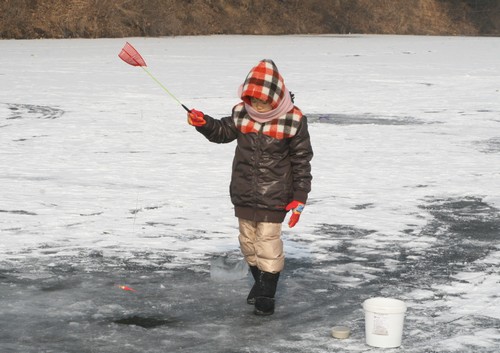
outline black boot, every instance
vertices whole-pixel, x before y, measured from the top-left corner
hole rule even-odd
[[[259,270],[257,266],[250,266],[250,269],[255,282],[247,298],[247,303],[251,305],[255,305],[255,298],[257,294],[257,282],[261,271]]]
[[[260,271],[259,279],[257,282],[257,294],[255,298],[255,305],[254,314],[262,316],[272,315],[274,313],[275,301],[274,297],[276,292],[277,286],[278,281],[280,273],[272,273]]]

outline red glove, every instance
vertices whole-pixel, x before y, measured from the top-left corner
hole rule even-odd
[[[291,202],[286,206],[286,211],[292,210],[292,214],[288,223],[289,227],[291,228],[295,226],[298,222],[300,218],[301,213],[303,210],[305,206],[305,204],[299,201],[295,200]]]
[[[200,111],[194,110],[196,109],[192,109],[188,112],[187,117],[188,124],[189,124],[193,126],[198,127],[202,126],[206,124],[206,120],[204,118],[204,113]]]

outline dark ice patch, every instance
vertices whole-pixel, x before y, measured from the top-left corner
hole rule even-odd
[[[94,212],[92,213],[80,213],[80,216],[85,217],[98,216],[102,214],[104,212]]]
[[[419,125],[428,124],[428,123],[409,116],[400,117],[396,116],[380,116],[373,114],[365,113],[367,114],[336,114],[326,113],[324,114],[308,114],[307,117],[309,123],[322,123],[338,125]]]
[[[325,247],[326,252],[330,255],[330,260],[321,260],[321,266],[335,269],[337,265],[352,263],[362,264],[367,272],[371,272],[375,276],[372,280],[361,278],[365,285],[386,286],[390,285],[401,286],[400,280],[425,289],[429,283],[447,283],[453,274],[466,270],[483,271],[482,264],[476,261],[484,258],[495,248],[500,236],[500,211],[484,202],[480,197],[464,197],[453,199],[431,199],[420,207],[433,217],[422,229],[410,225],[402,232],[416,241],[421,237],[433,238],[432,246],[423,248],[407,246],[404,242],[387,242],[386,251],[379,249],[368,251],[363,247],[359,249],[359,240],[372,235],[375,231],[342,224],[320,224],[315,231],[318,240],[335,240],[334,245]],[[346,273],[346,276],[355,276],[358,274]]]
[[[152,227],[173,227],[177,225],[177,224],[174,223],[162,222],[146,221],[145,224]]]
[[[358,228],[352,226],[339,224],[330,224],[322,223],[324,224],[319,224],[319,226],[315,232],[316,233],[324,235],[331,235],[340,238],[353,239],[363,237],[367,235],[371,234],[375,232],[374,230],[370,230]]]
[[[41,283],[40,288],[42,291],[47,292],[60,291],[75,288],[80,286],[81,281],[76,278],[52,278],[47,280],[46,280]]]
[[[362,210],[374,207],[374,204],[372,203],[365,203],[363,204],[359,204],[352,207],[352,209],[357,210]]]
[[[22,210],[1,210],[0,208],[0,213],[5,213],[21,215],[28,215],[33,216],[37,215],[36,213],[28,211]]]
[[[434,200],[428,205],[421,208],[428,210],[436,220],[428,226],[431,228],[440,228],[442,232],[449,234],[451,236],[478,241],[495,241],[499,239],[500,235],[500,210],[487,204],[480,197],[467,197],[460,199],[438,199]]]
[[[435,238],[436,242],[420,254],[410,249],[399,248],[401,266],[397,271],[399,275],[407,279],[420,283],[424,286],[432,278],[434,282],[439,281],[447,281],[455,273],[466,270],[483,271],[482,265],[474,262],[487,256],[495,247],[500,235],[500,211],[484,202],[480,197],[463,197],[465,198],[431,199],[425,204],[420,207],[430,213],[433,218],[416,236],[426,236]]]
[[[475,145],[481,152],[486,153],[499,153],[500,151],[500,137],[495,137],[485,140],[483,140],[474,142]]]
[[[124,269],[129,272],[138,272],[149,271],[153,272],[157,270],[162,269],[164,265],[171,263],[174,257],[171,255],[166,254],[159,251],[134,251],[125,258],[113,256],[103,258],[103,260],[106,264],[113,263],[116,267]]]
[[[6,120],[29,119],[56,119],[61,117],[65,112],[61,109],[53,107],[40,105],[22,104],[6,103],[7,106],[10,112],[10,113],[6,118]]]

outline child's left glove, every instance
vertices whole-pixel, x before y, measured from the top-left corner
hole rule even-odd
[[[292,214],[288,223],[289,227],[291,228],[295,226],[298,222],[300,218],[300,216],[305,206],[305,204],[299,201],[295,200],[291,202],[286,206],[286,211],[292,210]]]

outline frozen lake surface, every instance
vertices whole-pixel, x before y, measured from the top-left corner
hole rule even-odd
[[[0,349],[1,353],[68,352],[210,352],[407,352],[412,353],[453,352],[497,353],[500,345],[500,60],[500,37],[324,36],[226,36],[122,39],[1,41],[0,90]],[[252,282],[240,262],[237,225],[227,193],[234,145],[212,145],[185,122],[185,112],[140,69],[126,65],[117,56],[126,39],[136,47],[149,65],[149,70],[185,104],[216,117],[226,116],[237,101],[236,90],[250,68],[263,58],[273,58],[309,121],[315,156],[313,160],[313,192],[297,227],[283,230],[287,262],[278,287],[276,315],[256,318],[245,300]],[[407,306],[402,348],[386,350],[365,345],[363,301],[378,295],[404,300]],[[352,333],[348,340],[336,340],[329,335],[334,325],[347,325]]]

